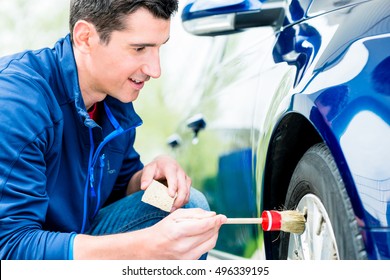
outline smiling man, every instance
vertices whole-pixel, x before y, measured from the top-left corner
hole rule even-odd
[[[75,0],[71,2],[70,19],[70,34],[58,41],[54,47],[20,53],[0,59],[0,259],[193,259],[204,258],[209,250],[215,246],[219,229],[227,218],[209,211],[204,195],[191,188],[191,180],[174,160],[166,156],[160,156],[145,166],[134,148],[135,130],[142,122],[134,110],[132,103],[138,96],[145,83],[151,78],[157,78],[161,75],[159,49],[169,40],[171,16],[177,11],[177,0]],[[154,179],[166,183],[170,196],[177,196],[170,214],[140,201],[143,192]]]

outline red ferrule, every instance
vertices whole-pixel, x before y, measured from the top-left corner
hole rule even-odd
[[[278,211],[274,211],[270,210],[272,211],[263,211],[262,216],[262,227],[264,231],[277,231],[281,229],[281,215]]]

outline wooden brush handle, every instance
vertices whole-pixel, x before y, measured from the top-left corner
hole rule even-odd
[[[261,224],[263,219],[261,218],[228,218],[225,224]]]

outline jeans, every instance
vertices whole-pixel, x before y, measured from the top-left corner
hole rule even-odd
[[[168,213],[141,201],[143,191],[139,191],[105,207],[100,210],[92,223],[91,227],[86,234],[95,235],[102,235],[129,232],[149,227],[155,224],[167,216],[170,213]],[[202,193],[191,187],[190,200],[183,208],[201,208],[206,210],[210,210],[209,206],[206,199]],[[199,259],[207,259],[207,253],[206,253]]]

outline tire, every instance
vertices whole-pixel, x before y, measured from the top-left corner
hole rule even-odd
[[[346,189],[337,167],[335,161],[326,145],[322,143],[313,146],[306,152],[299,162],[294,172],[289,185],[286,197],[285,206],[288,209],[297,209],[306,214],[306,218],[305,231],[301,234],[291,234],[282,232],[280,236],[280,244],[279,255],[280,259],[346,259],[350,260],[363,259],[367,259],[363,241]]]

